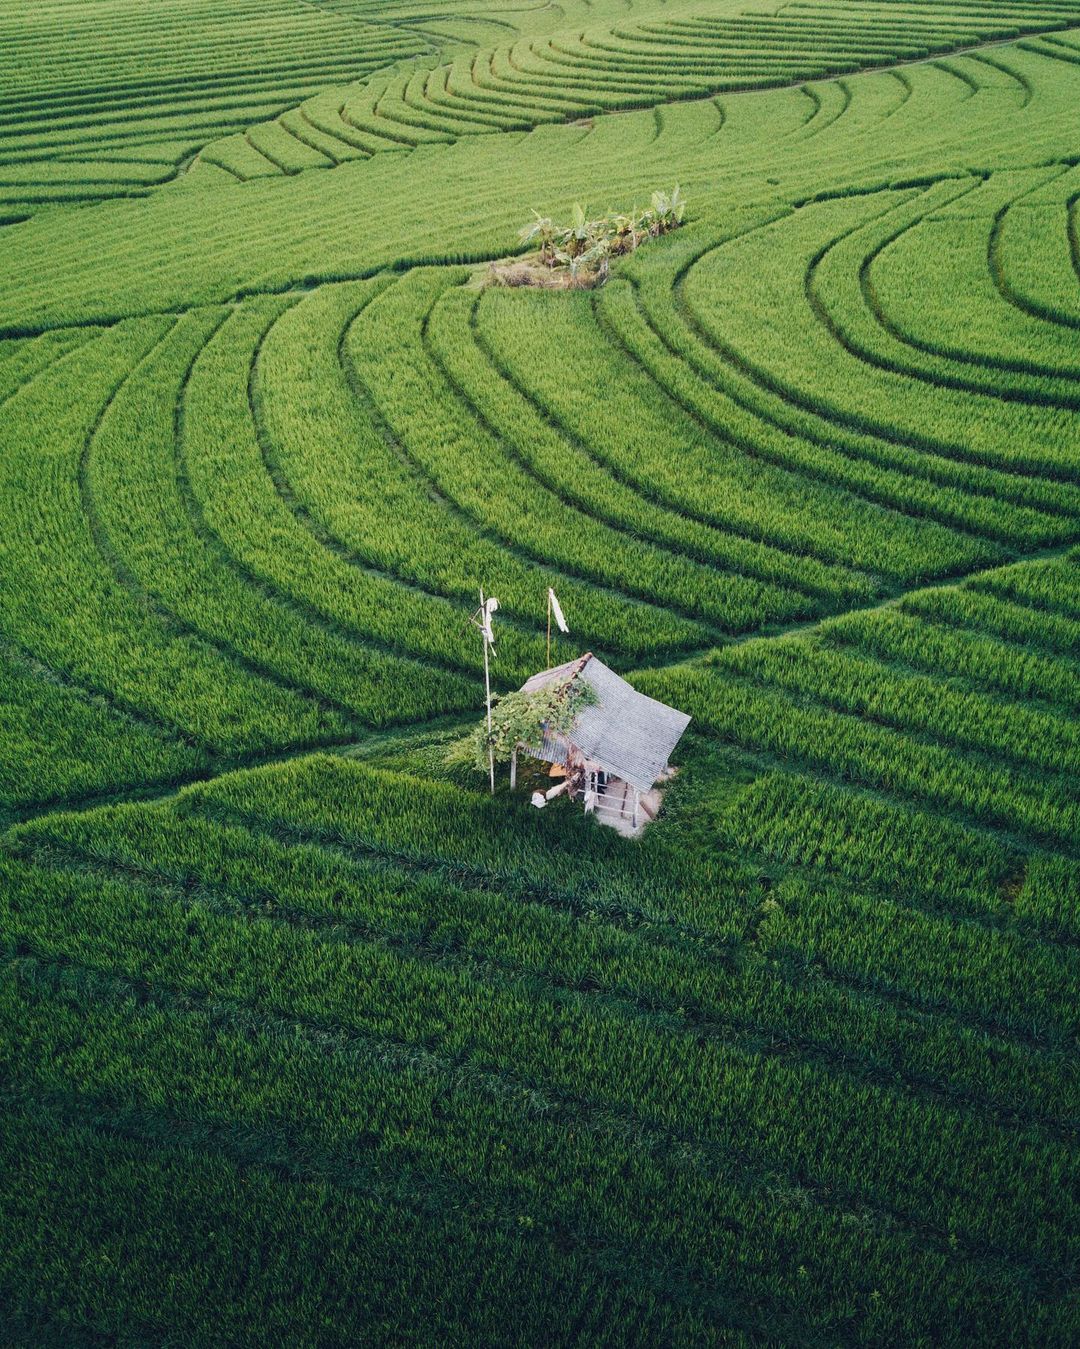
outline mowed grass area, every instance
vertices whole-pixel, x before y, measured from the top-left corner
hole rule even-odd
[[[22,6],[0,6],[0,706],[0,1342],[30,1345],[1074,1345],[1080,1337],[1080,1023],[1080,15],[1072,4],[832,3],[506,6],[298,0]],[[554,585],[573,628],[557,658],[592,649],[639,687],[693,715],[660,821],[631,843],[558,802],[542,812],[446,763],[446,750],[482,713],[480,651],[464,624],[480,585],[499,595],[497,687],[508,690],[545,665],[545,587]],[[677,180],[690,201],[686,226],[625,259],[590,293],[482,289],[486,263],[511,253],[530,210],[622,209]]]

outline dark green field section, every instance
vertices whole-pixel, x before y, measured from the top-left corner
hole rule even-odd
[[[651,1340],[769,1339],[779,1325],[793,1343],[916,1339],[930,1323],[983,1343],[998,1342],[1002,1316],[1060,1344],[1075,1327],[1068,1291],[1075,1270],[1077,913],[1067,860],[1025,832],[1015,798],[998,803],[1018,828],[1016,841],[939,806],[934,791],[852,790],[822,774],[760,766],[747,786],[714,776],[722,761],[708,736],[694,745],[694,773],[656,831],[631,851],[587,825],[415,775],[425,756],[406,746],[371,763],[319,757],[223,777],[163,803],[53,815],[8,833],[3,850],[5,958],[5,1205],[36,1217],[11,1237],[5,1285],[17,1311],[78,1316],[107,1335],[132,1319],[152,1337],[167,1278],[172,1335],[210,1344],[217,1324],[282,1323],[299,1305],[333,1319],[333,1332],[296,1341],[341,1343],[370,1330],[458,1338],[511,1309],[539,1343],[563,1288],[579,1311],[557,1343],[606,1338],[591,1316],[603,1304]],[[359,1306],[351,1288],[359,1251],[373,1261]],[[289,1270],[249,1254],[284,1239]],[[108,1248],[123,1268],[118,1282],[100,1256]],[[852,827],[873,849],[851,849]],[[490,1323],[490,1342],[512,1339]]]
[[[1080,18],[1074,4],[578,2],[522,8],[408,0],[92,0],[31,6],[0,0],[0,1343],[48,1349],[252,1346],[995,1346],[1072,1349],[1080,1326]],[[548,663],[544,592],[554,586],[571,625],[551,661],[592,650],[638,688],[692,716],[658,820],[631,842],[556,799],[541,813],[500,774],[496,796],[451,753],[484,711],[480,644],[466,623],[481,586],[499,596],[495,690],[512,690]],[[626,210],[678,182],[689,203],[684,226],[616,260],[601,289],[562,292],[484,285],[532,215]]]

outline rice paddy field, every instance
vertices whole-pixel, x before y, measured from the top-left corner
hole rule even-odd
[[[1080,0],[42,0],[0,0],[0,1343],[6,1346],[877,1346],[1076,1346],[1080,1321]],[[480,642],[465,625],[481,585],[500,597],[495,685],[505,692],[546,666],[545,588],[555,587],[571,626],[552,659],[591,649],[643,691],[692,715],[659,821],[630,841],[563,800],[542,811],[447,759],[484,710]],[[487,264],[514,252],[530,214],[627,208],[677,181],[689,205],[683,227],[621,259],[594,291],[482,287]]]

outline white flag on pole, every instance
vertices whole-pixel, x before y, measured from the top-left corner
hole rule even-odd
[[[481,611],[481,629],[485,642],[494,647],[494,640],[492,622],[493,614],[499,609],[499,602],[495,597],[491,597],[486,600]]]
[[[552,612],[559,630],[565,634],[569,633],[569,628],[558,600],[553,589],[548,587],[548,596]]]

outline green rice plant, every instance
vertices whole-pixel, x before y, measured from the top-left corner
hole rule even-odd
[[[261,776],[222,778],[213,788],[187,793],[182,808],[226,819],[255,820],[286,837],[299,830],[316,839],[357,846],[391,858],[436,861],[452,874],[459,870],[499,878],[500,885],[567,891],[564,863],[555,842],[570,828],[590,840],[587,859],[576,863],[573,893],[591,894],[596,901],[640,909],[657,918],[675,904],[680,920],[709,932],[715,924],[715,887],[728,873],[728,860],[690,857],[680,861],[677,841],[665,846],[663,838],[627,855],[614,835],[598,837],[587,820],[570,823],[553,812],[549,819],[521,800],[514,807],[515,830],[496,828],[509,807],[504,800],[493,801],[485,794],[407,775],[404,780],[373,767],[325,757],[288,765]],[[479,834],[492,839],[491,851],[477,859],[474,842]],[[325,792],[327,782],[335,783],[333,793]]]
[[[202,150],[193,166],[193,173],[205,173],[207,168],[223,170],[239,181],[246,182],[256,178],[272,176],[281,172],[278,165],[259,152],[252,142],[242,132],[214,140],[209,147]]]
[[[1023,883],[1015,895],[1014,901],[1018,912],[1058,930],[1073,942],[1080,931],[1080,894],[1076,866],[1070,858],[1039,856],[1032,859],[1025,873]]]
[[[793,760],[837,780],[880,791],[995,828],[1016,832],[1028,840],[1072,847],[1079,822],[1077,801],[1067,781],[1024,775],[1004,766],[870,722],[798,696],[731,678],[724,668],[723,653],[717,653],[710,666],[673,668],[640,676],[636,682],[643,691],[687,710],[702,727],[743,750],[775,759]]]
[[[1073,624],[1080,621],[1080,558],[1074,551],[1062,557],[989,572],[972,581],[973,588],[1032,608],[1048,615],[1052,619],[1060,617]]]
[[[353,328],[350,344],[365,386],[406,453],[479,530],[495,536],[503,546],[605,585],[634,598],[670,606],[679,617],[736,630],[764,611],[774,615],[799,613],[801,600],[770,587],[731,584],[729,597],[711,594],[707,569],[610,527],[563,498],[521,464],[459,400],[424,347],[423,338],[438,330],[433,307],[455,277],[445,272],[416,270],[370,304],[367,323]]]
[[[729,1038],[759,1044],[767,1029],[771,1054],[807,1054],[837,1071],[877,1078],[920,1094],[928,1081],[956,1101],[977,1100],[1006,1113],[1047,1120],[1069,1116],[1069,1079],[1055,1059],[1032,1059],[1027,1047],[957,1023],[948,1009],[931,1019],[838,983],[803,976],[796,961],[765,958],[735,963],[724,952],[765,897],[741,868],[711,874],[709,937],[655,911],[643,868],[641,885],[612,903],[576,860],[561,879],[562,892],[538,889],[503,872],[499,883],[459,867],[453,872],[427,858],[390,860],[367,823],[355,824],[348,848],[306,841],[299,831],[280,844],[256,821],[245,827],[212,822],[192,813],[124,809],[40,822],[12,837],[13,849],[42,868],[104,868],[143,885],[171,887],[221,912],[326,931],[338,929],[351,940],[377,941],[432,961],[485,964],[601,997],[618,997],[666,1016],[678,1006],[696,1027],[724,1027]],[[407,792],[412,780],[398,777],[398,785]],[[506,820],[501,829],[511,835],[516,825]]]
[[[127,906],[110,885],[111,923],[125,913],[127,937],[110,962],[113,973],[138,968],[142,980],[194,997],[196,1010],[181,1017],[151,1003],[134,1021],[125,996],[114,1013],[106,997],[88,997],[76,972],[72,1011],[84,1027],[83,1053],[65,1055],[62,998],[49,997],[37,1017],[25,1003],[8,1013],[34,1033],[6,1043],[12,1067],[28,1085],[69,1092],[77,1070],[90,1090],[133,1040],[145,1074],[159,1061],[173,1078],[169,1093],[187,1101],[218,1100],[242,1127],[254,1107],[264,1119],[269,1092],[271,1117],[296,1118],[284,1101],[321,1103],[303,1118],[300,1141],[346,1145],[368,1121],[393,1134],[394,1102],[383,1095],[382,1118],[358,1094],[363,1080],[340,1069],[323,1049],[304,1055],[250,1034],[236,1036],[237,1068],[221,1075],[216,1068],[232,1036],[219,1037],[217,1053],[203,1044],[199,991],[211,988],[215,1003],[249,1003],[258,1017],[344,1030],[355,1037],[397,1040],[452,1061],[456,1056],[558,1099],[591,1102],[596,1112],[615,1111],[628,1096],[634,1103],[631,1116],[648,1136],[674,1135],[714,1156],[737,1150],[751,1169],[795,1178],[813,1145],[812,1183],[840,1186],[843,1193],[944,1228],[937,1182],[943,1125],[980,1159],[978,1177],[953,1167],[949,1224],[963,1242],[976,1229],[1001,1249],[1056,1266],[1068,1258],[1069,1242],[1056,1228],[1062,1197],[1041,1199],[1030,1178],[1069,1171],[1067,1151],[1033,1134],[1013,1134],[1013,1152],[998,1150],[993,1128],[928,1100],[906,1100],[877,1088],[830,1080],[821,1074],[630,1017],[618,1006],[572,996],[538,997],[536,988],[494,973],[480,981],[463,970],[411,960],[385,948],[325,939],[279,925],[237,926],[226,918],[154,902],[155,920],[177,934],[166,946],[132,947],[140,896]],[[47,948],[82,946],[96,965],[114,943],[83,920],[77,932],[54,933]],[[712,1222],[678,1223],[675,1249],[707,1263]],[[861,1142],[870,1121],[902,1165],[874,1163],[874,1144]],[[451,1163],[464,1169],[485,1165],[485,1152],[464,1138]],[[270,1053],[264,1087],[244,1106],[245,1084]],[[823,1136],[819,1120],[853,1124],[836,1142]],[[385,1068],[371,1076],[372,1091],[386,1093],[390,1083]],[[804,1114],[796,1119],[782,1104],[798,1090]],[[170,1033],[197,1037],[154,1047],[160,1031]],[[138,1093],[160,1098],[166,1085],[150,1082]],[[542,1186],[556,1161],[553,1152],[535,1182]],[[184,950],[192,942],[205,952],[194,964]],[[658,1211],[644,1194],[643,1216]],[[480,1122],[489,1137],[504,1131]],[[577,1130],[565,1143],[576,1154]]]
[[[453,64],[441,65],[427,72],[423,81],[422,95],[423,103],[452,114],[456,119],[473,126],[473,130],[509,131],[530,129],[535,120],[519,108],[471,96],[468,92],[472,60],[463,58]],[[460,88],[451,89],[451,80],[456,73],[466,90],[464,98]],[[539,120],[543,120],[542,109]]]
[[[813,699],[844,712],[853,712],[877,724],[920,733],[938,743],[986,753],[1018,764],[1020,772],[1034,768],[1066,779],[1080,775],[1080,728],[1074,718],[986,694],[969,686],[956,687],[939,677],[911,672],[866,657],[849,647],[829,648],[827,625],[821,639],[802,637],[747,642],[720,654],[715,662],[721,669],[797,696]]]
[[[319,157],[316,166],[335,167],[352,159],[363,159],[367,153],[360,148],[349,145],[337,137],[328,135],[314,125],[305,110],[306,104],[288,111],[278,119],[279,125],[290,135],[308,147]]]
[[[188,467],[212,438],[226,488],[231,484],[224,467],[228,453],[239,456],[247,446],[244,391],[241,383],[239,416],[214,415],[206,406],[215,392],[205,369],[222,360],[216,337],[228,316],[226,311],[200,311],[182,319],[165,343],[128,379],[109,408],[90,445],[86,475],[100,528],[130,585],[159,603],[167,619],[188,627],[245,668],[251,667],[337,709],[345,718],[372,725],[466,708],[475,703],[476,685],[456,675],[386,653],[336,629],[237,566],[193,500]]]
[[[903,603],[917,612],[907,612],[905,607],[881,609],[871,614],[851,614],[821,629],[821,639],[830,645],[850,646],[906,668],[964,681],[968,685],[1017,698],[1036,699],[1073,714],[1080,711],[1080,666],[1073,660],[1058,658],[954,625],[964,615],[948,600],[973,597],[974,592],[950,588],[935,623],[933,611],[918,617],[919,592]]]
[[[737,360],[786,400],[843,427],[950,459],[1002,470],[1012,478],[1005,490],[1011,500],[1038,507],[1043,501],[1076,514],[1075,468],[1061,433],[1061,411],[1029,404],[995,401],[992,413],[980,405],[980,394],[914,380],[899,371],[872,368],[845,348],[825,310],[814,302],[832,275],[816,269],[829,246],[898,203],[895,196],[872,196],[810,205],[766,229],[708,253],[688,271],[682,293],[689,313],[707,334],[726,344]],[[734,285],[734,274],[756,278],[752,287]],[[1051,478],[1066,480],[1058,490]],[[846,276],[858,262],[847,262]]]
[[[20,1102],[13,1112],[14,1143],[24,1143],[36,1127],[45,1166],[81,1179],[87,1167],[85,1198],[107,1182],[113,1195],[142,1194],[142,1203],[126,1203],[117,1218],[127,1249],[137,1252],[135,1273],[157,1291],[157,1243],[150,1239],[148,1218],[157,1219],[163,1230],[159,1238],[180,1244],[196,1213],[207,1214],[228,1233],[228,1252],[281,1242],[304,1255],[300,1286],[291,1279],[289,1307],[281,1306],[275,1280],[259,1270],[245,1297],[230,1305],[229,1318],[241,1326],[254,1314],[274,1325],[306,1304],[336,1325],[360,1332],[373,1313],[410,1326],[409,1301],[433,1297],[442,1304],[460,1281],[464,1304],[479,1292],[489,1310],[479,1320],[447,1308],[436,1323],[452,1335],[476,1323],[496,1331],[511,1301],[520,1304],[517,1324],[542,1335],[542,1310],[566,1280],[564,1309],[575,1308],[583,1286],[592,1289],[618,1262],[620,1293],[605,1313],[628,1317],[637,1325],[694,1335],[718,1320],[741,1327],[761,1324],[763,1302],[770,1321],[795,1330],[803,1321],[789,1309],[801,1275],[794,1264],[770,1260],[771,1242],[755,1240],[752,1255],[742,1237],[738,1262],[746,1261],[746,1272],[720,1292],[696,1265],[672,1282],[660,1283],[606,1227],[628,1203],[598,1179],[582,1190],[597,1197],[579,1201],[589,1218],[607,1200],[600,1227],[558,1221],[559,1209],[537,1201],[527,1185],[499,1186],[508,1160],[494,1157],[492,1183],[475,1186],[462,1166],[436,1171],[415,1167],[393,1181],[389,1163],[409,1140],[386,1140],[384,1157],[369,1155],[361,1166],[353,1148],[320,1142],[312,1129],[300,1137],[285,1123],[272,1132],[257,1122],[231,1133],[212,1127],[199,1094],[185,1129],[166,1112],[128,1105],[129,1094],[117,1092],[110,1131],[89,1129],[91,1111],[61,1110],[54,1099],[37,1107],[25,1125],[22,1118],[33,1106]],[[173,1316],[184,1327],[208,1328],[203,1307],[233,1292],[232,1259],[213,1262],[223,1273],[208,1282],[200,1267],[182,1268]],[[475,1092],[470,1113],[455,1105],[451,1120],[411,1130],[416,1159],[426,1161],[429,1134],[439,1132],[457,1142],[464,1161],[467,1140],[485,1120],[514,1109],[509,1099],[492,1107]],[[75,1217],[63,1186],[52,1186],[45,1196],[23,1171],[19,1147],[13,1146],[9,1177],[30,1186],[24,1196],[10,1196],[18,1213],[36,1201],[62,1231]],[[151,1318],[144,1292],[107,1285],[96,1273],[78,1280],[82,1304],[98,1315],[125,1303]],[[718,1227],[768,1232],[768,1201],[736,1198],[725,1206],[730,1218]],[[355,1288],[370,1282],[346,1251],[384,1252],[393,1278],[377,1278],[358,1316]],[[428,1081],[403,1082],[387,1103],[423,1107],[435,1085],[447,1080],[426,1063]],[[880,1267],[869,1253],[876,1242],[848,1231],[840,1240],[853,1268],[860,1253],[865,1274]],[[788,1218],[808,1246],[835,1225],[820,1219],[811,1207],[804,1216]],[[102,1239],[100,1228],[81,1226],[71,1251],[82,1257]],[[61,1263],[56,1294],[71,1296],[78,1259]],[[534,1118],[526,1124],[530,1144],[557,1136],[557,1127]],[[1010,1278],[1010,1310],[1020,1315],[1029,1302]],[[501,1280],[520,1263],[534,1272],[507,1288]],[[583,1304],[576,1316],[587,1333],[601,1328]],[[434,1235],[448,1252],[427,1263],[426,1244]],[[913,1254],[913,1267],[944,1268],[942,1259]],[[629,1170],[634,1178],[660,1169],[644,1157]],[[226,1035],[210,1030],[210,1042],[221,1042],[225,1061],[233,1061]],[[536,1279],[535,1268],[554,1264],[554,1285]],[[944,1274],[920,1280],[920,1287],[938,1289]],[[146,1066],[145,1081],[150,1082],[160,1061],[155,1055]],[[295,1028],[284,1043],[304,1049]],[[550,1168],[563,1175],[562,1159],[553,1152]],[[161,1044],[168,1029],[160,1024],[150,1034]],[[348,1302],[339,1297],[339,1280],[351,1287]],[[57,1148],[56,1134],[72,1139],[67,1149]],[[896,1267],[895,1247],[886,1246],[881,1265],[891,1256]],[[717,1254],[737,1241],[730,1231],[724,1241]],[[713,1180],[715,1211],[721,1184]],[[318,1195],[318,1204],[305,1202],[310,1191]],[[665,1233],[661,1248],[666,1254],[671,1240]],[[166,1132],[175,1140],[171,1146],[161,1143]],[[178,1078],[175,1063],[165,1082]],[[101,1114],[101,1097],[90,1097]],[[611,1141],[618,1155],[627,1147]],[[899,1296],[889,1306],[906,1306]],[[934,1310],[919,1303],[923,1316]]]
[[[847,31],[816,16],[800,16],[799,33],[792,33],[790,16],[782,32],[754,15],[729,25],[663,24],[550,37],[482,51],[482,58],[404,71],[382,84],[368,112],[358,111],[365,152],[402,144],[535,125],[556,115],[596,111],[597,106],[644,106],[666,97],[764,85],[837,72],[927,50],[927,37],[940,46],[969,43],[981,36],[978,26],[927,23],[912,15]],[[331,52],[324,49],[332,16],[327,11],[304,20],[323,33],[291,33],[296,17],[264,17],[260,38],[247,42],[246,55],[257,60],[265,49],[266,68],[235,68],[226,76],[201,63],[223,54],[217,38],[185,44],[186,74],[165,78],[163,91],[152,80],[132,78],[131,72],[81,98],[75,89],[50,95],[50,107],[68,112],[72,132],[96,114],[112,134],[131,134],[145,108],[168,109],[169,91],[186,111],[172,129],[197,136],[203,125],[194,120],[210,101],[232,111],[231,130],[273,116],[262,132],[253,131],[285,172],[322,162],[328,144],[298,136],[315,158],[295,146],[291,134],[282,141],[278,115],[326,83],[373,72],[409,51],[404,29],[353,23],[336,33]],[[224,92],[242,89],[278,100],[251,116]],[[206,165],[231,152],[209,150]],[[294,43],[283,62],[282,35]]]
[[[581,105],[570,95],[562,95],[556,90],[529,93],[501,91],[496,69],[506,52],[497,48],[470,55],[467,60],[463,58],[444,68],[445,82],[443,86],[448,101],[455,107],[501,113],[510,117],[525,117],[533,126],[574,117],[581,112]]]
[[[16,326],[177,306],[185,302],[227,299],[244,288],[294,284],[309,277],[340,278],[406,260],[503,256],[530,204],[541,198],[557,204],[605,197],[619,180],[620,198],[631,200],[675,174],[704,217],[721,198],[787,200],[820,192],[822,181],[847,187],[940,175],[942,164],[969,163],[971,151],[1021,162],[1067,155],[1066,118],[1072,73],[1043,57],[1020,56],[1032,68],[1055,67],[1055,80],[1042,80],[1040,96],[1019,119],[1011,93],[990,91],[989,119],[961,100],[958,111],[921,67],[908,77],[916,91],[895,115],[845,136],[843,129],[864,88],[898,87],[890,75],[859,77],[849,110],[804,143],[805,154],[791,156],[797,141],[773,143],[771,133],[806,121],[808,99],[796,90],[764,94],[731,113],[730,167],[705,129],[693,136],[682,119],[661,117],[661,134],[630,160],[616,153],[623,131],[606,123],[595,154],[587,127],[547,127],[525,138],[463,136],[454,147],[454,172],[437,195],[401,154],[321,175],[300,174],[253,190],[220,193],[212,222],[194,180],[150,197],[122,225],[86,212],[74,257],[59,222],[43,218],[30,230],[11,232],[7,246],[18,288],[0,287],[0,332]],[[398,145],[391,120],[375,118],[384,143]],[[378,208],[389,192],[401,205],[393,220]],[[698,126],[715,125],[716,109],[704,99]],[[81,282],[88,256],[94,259],[92,289]],[[639,136],[642,119],[627,118],[627,135]],[[260,194],[273,189],[272,207]],[[353,175],[365,174],[363,192]],[[781,190],[762,182],[774,176]]]
[[[189,635],[176,635],[124,587],[94,536],[86,502],[85,455],[97,425],[126,378],[168,333],[174,321],[157,318],[122,324],[65,356],[8,402],[0,479],[0,558],[0,620],[6,633],[34,656],[94,693],[101,693],[212,751],[227,754],[299,741],[319,743],[346,738],[348,725],[340,716],[229,663],[217,651]]]
[[[1009,642],[1074,659],[1080,648],[1080,624],[1071,619],[1004,599],[1000,594],[985,592],[969,584],[961,589],[951,587],[940,591],[918,591],[904,597],[902,608],[938,622],[989,634]]]
[[[996,840],[941,817],[850,792],[842,786],[780,772],[768,772],[737,796],[724,821],[724,832],[732,846],[752,849],[776,865],[814,868],[840,875],[855,885],[865,885],[945,909],[979,915],[999,912],[1002,888],[1018,867],[1015,855]]]
[[[322,152],[313,148],[292,132],[281,120],[253,126],[244,136],[259,155],[286,174],[300,173],[307,169],[328,167],[333,163]]]
[[[776,550],[668,512],[636,493],[611,473],[612,459],[599,465],[547,425],[542,411],[518,391],[487,358],[486,343],[475,341],[474,329],[479,297],[459,288],[445,293],[431,312],[426,334],[442,369],[484,420],[554,493],[592,516],[723,570],[728,603],[745,595],[764,617],[777,602],[764,588],[751,585],[743,577],[810,592],[835,603],[871,593],[870,585],[861,578],[841,576],[805,558],[789,558]],[[512,307],[506,318],[512,325],[516,309]]]
[[[1066,401],[1075,396],[1075,382],[1080,376],[1074,338],[1067,328],[1056,328],[1006,302],[987,263],[988,245],[997,215],[982,221],[962,217],[969,193],[957,201],[958,219],[925,217],[894,238],[868,260],[864,285],[879,320],[908,345],[963,363],[965,377],[982,372],[986,387],[1003,392],[1029,387],[1034,398],[1050,393]],[[1030,371],[1040,378],[1023,385],[1009,373]],[[917,276],[921,303],[910,303]],[[1019,202],[1031,184],[1025,180],[1020,187]],[[997,211],[1008,210],[1008,201]]]
[[[37,806],[78,796],[190,778],[209,767],[206,753],[114,709],[106,700],[67,685],[46,668],[12,650],[0,648],[0,808]]]
[[[352,334],[367,323],[367,307],[384,283],[323,287],[283,313],[267,334],[257,361],[256,407],[264,433],[262,446],[283,489],[327,536],[368,566],[381,568],[404,584],[375,611],[388,636],[402,629],[402,603],[425,603],[432,612],[448,608],[436,598],[443,594],[454,601],[443,649],[469,660],[478,659],[472,639],[462,633],[463,616],[475,605],[478,584],[497,585],[502,618],[495,678],[521,681],[544,665],[545,655],[540,633],[543,591],[537,587],[537,567],[483,533],[431,492],[383,430],[364,394]],[[659,643],[689,643],[703,636],[695,626],[548,567],[547,574],[567,604],[577,637],[625,659],[654,654]]]
[[[530,127],[531,119],[518,113],[507,113],[496,105],[488,106],[482,111],[475,105],[463,106],[447,93],[447,82],[451,67],[441,66],[424,72],[415,72],[405,87],[403,98],[405,106],[433,119],[432,123],[455,134],[473,134],[480,132],[524,130]]]
[[[759,929],[759,940],[767,947],[782,950],[789,959],[825,969],[831,976],[851,980],[861,987],[902,992],[914,1006],[925,1008],[948,1007],[951,1015],[1005,1028],[1064,1053],[1075,1040],[1077,1026],[1074,1012],[1078,970],[1072,955],[1048,944],[1033,950],[1030,938],[938,919],[908,910],[903,904],[848,895],[832,896],[827,888],[800,877],[788,877],[774,889],[772,904]]]
[[[945,537],[940,528],[897,515],[804,474],[797,474],[746,454],[724,434],[711,434],[637,365],[618,342],[626,336],[626,315],[633,302],[629,290],[616,280],[593,303],[586,297],[562,297],[553,305],[540,296],[485,292],[475,313],[475,328],[481,343],[502,372],[536,404],[544,416],[600,459],[606,472],[633,487],[659,516],[661,505],[797,555],[797,563],[775,557],[772,567],[794,566],[802,584],[826,591],[863,589],[867,584],[860,576],[830,575],[814,559],[896,577],[925,564],[926,551]],[[619,387],[620,399],[606,401],[603,416],[597,416],[596,390]],[[545,357],[554,342],[563,358],[554,366]]]
[[[310,95],[317,87],[371,72],[397,58],[420,53],[424,41],[401,28],[363,23],[325,11],[296,12],[275,3],[256,16],[242,5],[229,5],[211,17],[196,0],[184,0],[162,20],[132,14],[128,6],[113,4],[98,7],[95,32],[77,7],[64,6],[47,14],[18,20],[19,41],[0,42],[0,78],[8,88],[24,91],[0,118],[0,159],[34,139],[42,149],[39,157],[45,171],[74,139],[94,128],[116,140],[150,128],[182,135],[192,151],[212,132],[258,123]],[[98,198],[117,194],[122,188],[104,181],[90,190]],[[0,18],[6,29],[15,17],[9,7]],[[208,111],[221,112],[216,128],[207,123]],[[13,180],[0,162],[0,184]]]
[[[343,113],[349,90],[331,87],[318,93],[300,105],[293,113],[313,133],[325,142],[326,152],[342,160],[353,157],[353,151],[362,156],[370,155],[390,146],[386,141],[361,135],[347,125]]]
[[[399,86],[407,81],[407,76],[399,76],[397,81],[379,79],[353,92],[343,103],[339,114],[349,134],[358,133],[364,146],[370,145],[373,150],[411,148],[424,144],[446,144],[453,139],[448,133],[427,128],[414,117],[406,124],[396,117],[388,116],[384,110],[383,99],[393,102],[398,94]]]
[[[127,1128],[97,1128],[92,1114],[23,1100],[5,1111],[3,1201],[20,1235],[7,1251],[2,1277],[10,1329],[40,1336],[51,1324],[70,1340],[74,1327],[120,1321],[135,1332],[160,1326],[162,1305],[185,1341],[201,1344],[256,1323],[285,1338],[300,1318],[362,1337],[375,1324],[396,1325],[404,1334],[497,1337],[511,1313],[524,1334],[543,1336],[549,1323],[550,1295],[590,1333],[600,1334],[611,1315],[665,1333],[673,1327],[698,1335],[717,1315],[660,1302],[647,1286],[604,1297],[602,1317],[594,1304],[596,1268],[549,1232],[492,1205],[492,1221],[480,1225],[470,1207],[439,1202],[448,1190],[380,1185],[377,1173],[347,1186],[334,1182],[345,1166],[296,1161],[266,1165],[273,1150],[236,1148],[239,1136],[198,1126],[183,1131],[177,1116],[126,1116]],[[120,1243],[125,1253],[123,1278],[117,1281],[101,1251]],[[194,1231],[202,1233],[211,1255],[203,1261],[186,1254]],[[283,1279],[279,1263],[264,1260],[267,1250],[290,1251],[292,1274]],[[46,1232],[62,1235],[45,1277]]]
[[[61,330],[56,332],[46,333],[35,340],[13,345],[0,367],[0,405],[16,395],[23,386],[28,384],[49,366],[85,341],[94,334],[73,330]]]
[[[1031,334],[1026,356],[979,352],[976,319],[961,320],[966,310],[981,315],[1003,310],[1002,320],[1011,332],[1022,325],[1022,315],[1016,324],[994,287],[984,261],[989,222],[954,220],[944,233],[938,221],[929,226],[934,245],[921,241],[926,222],[941,202],[971,190],[971,183],[945,183],[899,206],[835,242],[814,263],[810,275],[811,296],[828,325],[850,352],[877,369],[909,375],[929,384],[999,397],[1037,408],[1052,406],[1075,410],[1080,400],[1075,379],[1080,373],[1065,341],[1055,344],[1053,330]],[[916,337],[903,317],[907,308],[917,308],[922,324],[939,323],[931,306],[912,306],[912,296],[923,290],[946,297],[958,332],[951,342],[934,326],[925,326]],[[938,259],[938,265],[957,249],[949,243],[966,235],[970,242],[953,267],[983,283],[974,295],[966,294],[954,276],[940,277],[923,263],[926,255]],[[879,292],[883,275],[894,278],[903,257],[908,265],[894,281],[892,314]],[[919,244],[914,254],[897,254],[897,245],[910,237]],[[1045,329],[1046,325],[1030,321],[1032,328]]]
[[[800,473],[906,515],[927,518],[927,546],[937,546],[944,571],[951,568],[945,558],[959,555],[969,565],[979,556],[993,558],[993,538],[1015,543],[1067,537],[1070,524],[1039,510],[982,493],[967,495],[965,484],[989,488],[992,480],[1004,492],[1012,484],[988,476],[992,471],[938,461],[924,455],[916,460],[904,450],[866,437],[852,438],[843,428],[831,427],[744,376],[737,364],[705,345],[674,307],[667,278],[641,276],[639,311],[629,291],[622,290],[615,313],[616,284],[607,287],[600,302],[621,342],[673,397],[688,406],[719,435],[725,435],[753,457]],[[917,566],[926,575],[928,554],[920,550],[918,562],[890,564],[910,575]],[[948,524],[988,539],[982,546],[947,530]]]
[[[803,2],[766,15],[688,0],[609,0],[454,12],[409,0],[138,5],[0,0],[0,1302],[12,1343],[501,1343],[1070,1345],[1076,1341],[1078,692],[1076,150],[1080,63],[1076,0],[946,5]],[[542,595],[551,584],[571,621],[551,660],[593,648],[641,688],[692,714],[656,823],[628,841],[560,799],[540,813],[502,780],[493,799],[443,759],[479,711],[479,649],[464,626],[480,585],[500,598],[495,685],[508,690],[546,663]],[[554,296],[468,286],[470,272],[507,257],[533,202],[566,221],[575,201],[609,209],[598,254],[589,217],[526,242],[612,272],[602,290]],[[641,250],[649,193],[678,181],[693,219]]]
[[[1073,294],[1075,274],[1070,236],[1071,202],[1076,190],[1076,172],[1053,175],[1042,188],[1024,195],[996,218],[989,243],[992,277],[1003,296],[1019,314],[1060,326],[1065,342],[1080,323],[1080,305]]]
[[[203,524],[241,566],[246,575],[302,608],[308,624],[328,624],[339,638],[366,637],[398,654],[421,654],[458,669],[473,667],[473,659],[461,629],[461,614],[446,603],[415,594],[327,549],[278,491],[266,465],[259,437],[256,374],[257,353],[267,330],[285,306],[280,300],[251,304],[237,311],[196,363],[185,394],[182,455],[191,498]],[[470,697],[459,675],[442,684],[452,701],[447,705],[436,695],[433,706],[463,706]],[[413,666],[409,677],[421,673]]]

